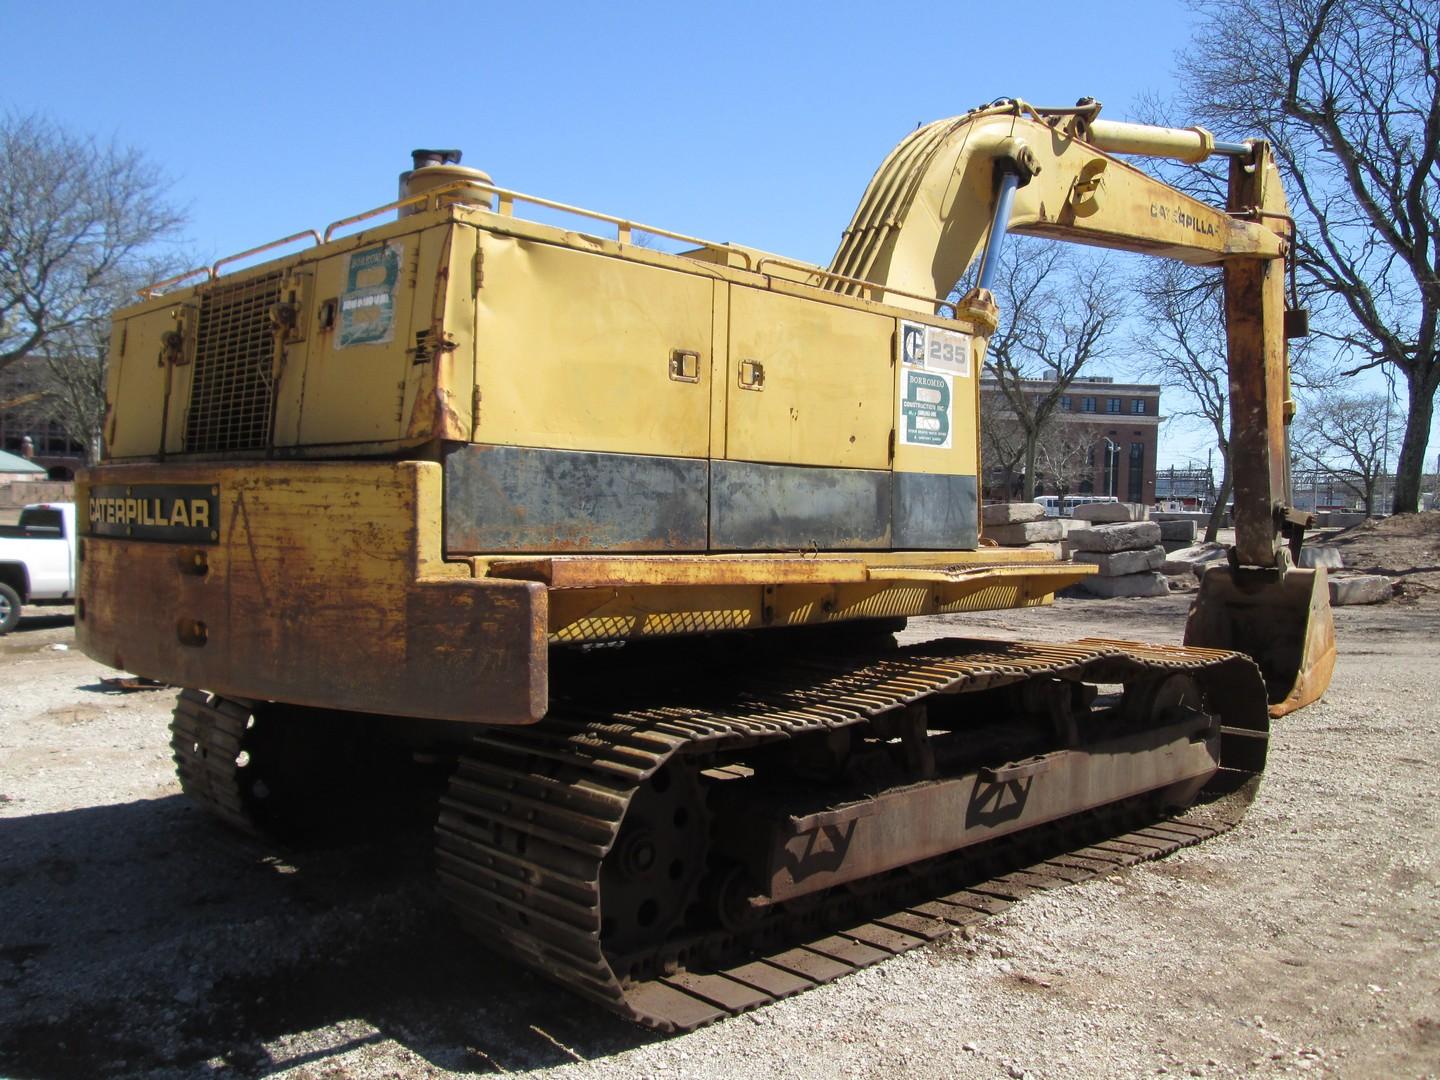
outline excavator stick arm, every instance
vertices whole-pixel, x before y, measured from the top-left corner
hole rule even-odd
[[[1236,538],[1228,567],[1215,567],[1206,573],[1186,627],[1186,644],[1232,648],[1251,654],[1264,674],[1272,715],[1282,715],[1317,700],[1328,686],[1335,662],[1336,646],[1325,571],[1294,568],[1288,543],[1297,549],[1310,517],[1291,508],[1287,427],[1293,415],[1285,326],[1284,260],[1234,256],[1223,264],[1231,421],[1231,470],[1234,481],[1234,519]],[[1229,210],[1287,226],[1291,221],[1268,146],[1256,143],[1251,160],[1231,159]]]

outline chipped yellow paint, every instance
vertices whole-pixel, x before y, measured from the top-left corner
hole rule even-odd
[[[531,582],[471,579],[468,566],[441,560],[440,467],[433,462],[274,463],[111,466],[92,470],[77,485],[82,521],[91,484],[203,484],[219,490],[218,528],[212,543],[178,544],[84,536],[76,636],[87,653],[119,668],[178,685],[203,687],[245,699],[280,698],[298,704],[500,723],[536,720],[547,708],[545,587]]]
[[[603,568],[605,574],[623,574],[630,564],[646,567],[646,581],[626,581],[630,584],[683,584],[687,581],[698,583],[754,583],[742,575],[755,566],[778,564],[782,569],[794,561],[823,566],[835,565],[845,568],[839,577],[825,580],[842,580],[854,563],[868,569],[866,574],[855,580],[868,580],[875,567],[935,568],[1051,564],[1054,556],[1040,549],[984,547],[978,550],[922,551],[850,551],[835,553],[757,555],[749,553],[717,553],[701,555],[585,556],[521,556],[498,554],[466,557],[463,561],[473,576],[513,576],[506,567],[527,567],[526,573],[540,573],[542,567],[552,564],[571,566],[566,574],[582,574],[589,567]],[[747,570],[724,570],[732,563],[746,564]],[[810,575],[825,572],[796,570],[796,574]]]
[[[121,394],[127,406],[122,410],[111,409],[107,418],[106,441],[107,453],[116,457],[154,455],[161,452],[166,413],[171,405],[170,377],[172,368],[162,341],[163,335],[176,331],[180,325],[181,305],[175,303],[151,302],[115,320],[107,377],[109,389],[106,401],[114,403]]]
[[[818,558],[776,555],[735,557],[685,556],[648,556],[500,558],[489,563],[488,577],[541,581],[553,588],[587,588],[601,586],[752,584],[805,582],[866,581],[868,571],[859,559],[830,557]]]
[[[556,642],[580,642],[741,629],[831,624],[856,619],[917,616],[1049,604],[1056,589],[1074,584],[1095,571],[1093,567],[1051,562],[1032,566],[971,567],[947,573],[933,569],[875,568],[865,582],[739,584],[574,586],[550,592],[550,636]]]
[[[414,332],[426,334],[423,346],[417,343],[408,365],[401,415],[405,421],[405,434],[408,439],[433,438],[461,442],[472,438],[475,370],[475,292],[472,281],[478,238],[475,229],[458,225],[445,229],[428,229],[421,233],[419,283],[432,283],[428,294],[417,287],[415,325],[424,317],[427,324]]]

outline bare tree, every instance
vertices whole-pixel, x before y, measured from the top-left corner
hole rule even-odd
[[[1062,498],[1078,490],[1083,481],[1093,476],[1093,456],[1097,443],[1095,428],[1085,424],[1066,419],[1062,415],[1054,418],[1043,431],[1037,446],[1037,472],[1044,482],[1055,489],[1054,493]]]
[[[92,460],[98,451],[104,404],[104,365],[110,311],[133,298],[136,286],[165,275],[177,262],[162,246],[177,233],[184,217],[167,201],[167,181],[139,151],[78,136],[36,116],[0,117],[0,370],[29,356],[44,368],[40,382],[47,409],[72,439],[85,445]]]
[[[1026,433],[1013,416],[1007,415],[1002,402],[997,402],[998,392],[982,389],[981,410],[982,414],[981,435],[986,478],[994,487],[1003,491],[1003,498],[1008,501],[1015,492],[1026,450]]]
[[[109,339],[109,320],[95,320],[57,334],[48,352],[36,360],[44,366],[38,382],[45,412],[57,423],[69,438],[85,447],[87,463],[94,464],[99,460],[106,405],[106,376]]]
[[[1139,303],[1137,313],[1144,332],[1132,339],[1132,349],[1141,370],[1179,396],[1171,396],[1170,417],[1193,419],[1209,427],[1220,457],[1221,480],[1205,531],[1205,541],[1214,543],[1232,490],[1228,370],[1221,280],[1218,272],[1167,260],[1153,260],[1133,283]]]
[[[1374,516],[1376,487],[1385,474],[1387,459],[1392,449],[1388,396],[1384,394],[1352,395],[1333,392],[1317,398],[1298,418],[1292,439],[1292,451],[1346,487],[1362,500],[1367,516]]]
[[[1326,309],[1311,325],[1350,354],[1349,374],[1385,365],[1404,375],[1408,390],[1408,417],[1400,450],[1393,507],[1396,512],[1416,511],[1440,374],[1440,265],[1440,0],[1210,0],[1196,7],[1208,20],[1181,59],[1189,114],[1230,136],[1259,135],[1272,143],[1296,202],[1296,256],[1302,278]]]
[[[995,296],[1003,321],[990,340],[986,361],[996,389],[989,415],[982,415],[982,426],[998,424],[1001,415],[1012,417],[1023,435],[1023,498],[1034,499],[1039,440],[1055,416],[1062,397],[1086,366],[1107,355],[1113,335],[1125,315],[1121,287],[1107,260],[1084,254],[1054,242],[1016,237],[1007,238],[996,279]]]
[[[105,319],[121,285],[139,278],[154,260],[156,245],[173,236],[184,218],[166,202],[167,185],[157,170],[137,151],[76,136],[40,118],[11,116],[0,120],[0,371],[22,357],[50,349],[60,336]]]

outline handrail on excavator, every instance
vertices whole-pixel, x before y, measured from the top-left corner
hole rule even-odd
[[[212,265],[198,267],[147,285],[137,291],[145,300],[156,296],[164,289],[202,273],[211,281],[219,277],[220,267],[307,237],[312,237],[316,246],[331,241],[338,230],[389,212],[422,205],[429,209],[439,208],[444,196],[465,192],[482,192],[496,196],[499,216],[514,217],[514,203],[520,202],[615,225],[617,243],[633,244],[633,234],[637,232],[673,240],[740,259],[745,270],[754,271],[755,265],[750,253],[732,245],[714,242],[675,231],[473,180],[460,180],[430,190],[419,195],[398,199],[330,223],[321,234],[312,228],[221,259]],[[804,267],[811,271],[825,273],[820,267]]]

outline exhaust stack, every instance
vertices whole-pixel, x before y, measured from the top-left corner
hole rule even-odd
[[[404,199],[421,195],[439,188],[459,183],[474,185],[492,185],[492,178],[483,171],[461,165],[462,153],[460,149],[421,149],[412,150],[412,168],[399,175],[399,198]],[[442,205],[460,204],[481,207],[488,210],[493,208],[493,196],[478,186],[471,189],[459,189],[448,193],[441,198]],[[420,207],[412,205],[399,208],[398,216],[403,217],[416,212]]]

